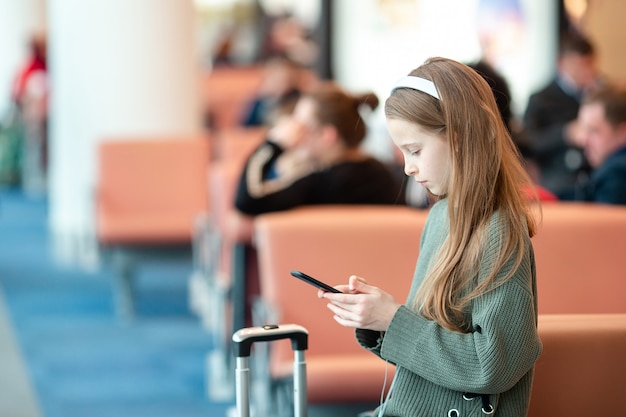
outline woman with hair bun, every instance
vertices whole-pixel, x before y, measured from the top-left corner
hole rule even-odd
[[[250,157],[241,176],[235,202],[236,208],[244,214],[253,215],[289,209],[304,205],[331,204],[393,204],[399,202],[399,186],[386,166],[362,150],[361,145],[366,135],[366,126],[361,114],[363,106],[373,110],[378,106],[379,100],[373,93],[350,95],[335,82],[321,82],[314,88],[302,95],[298,101],[292,114],[282,117],[268,133],[268,138]]]

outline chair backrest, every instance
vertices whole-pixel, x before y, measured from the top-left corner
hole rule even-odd
[[[230,238],[230,226],[229,222],[230,214],[235,210],[234,203],[237,185],[243,168],[242,162],[236,159],[218,160],[213,162],[209,172],[209,184],[211,200],[211,220],[220,241],[220,257],[218,269],[223,278],[230,280],[232,264],[232,249],[233,243]]]
[[[317,298],[317,289],[289,275],[291,270],[297,269],[332,285],[347,283],[349,275],[355,274],[391,293],[402,303],[407,296],[419,250],[419,238],[428,212],[401,206],[314,206],[258,216],[255,221],[255,244],[257,248],[262,299],[279,310],[277,320],[281,323],[296,323],[308,328],[310,336],[307,354],[309,374],[309,401],[324,402],[330,400],[375,400],[380,393],[384,376],[384,362],[359,346],[355,340],[353,330],[342,327],[334,321],[324,301]],[[279,377],[289,373],[292,357],[289,345],[278,342],[271,349],[272,374]],[[375,369],[376,379],[362,374],[366,369]]]
[[[259,66],[252,66],[248,67],[218,67],[205,74],[203,80],[203,97],[206,110],[212,117],[213,127],[218,130],[241,125],[242,119],[247,107],[258,89],[263,77],[263,68]]]
[[[98,172],[96,202],[98,239],[104,243],[170,243],[191,241],[195,217],[207,211],[209,202],[207,175],[210,159],[210,139],[203,135],[186,137],[111,138],[100,143],[98,150]]]
[[[263,65],[254,65],[246,67],[216,67],[204,74],[202,82],[203,86],[203,99],[206,113],[211,117],[212,127],[217,131],[234,127],[241,126],[244,117],[252,101],[258,93],[265,76],[265,70]],[[307,90],[316,84],[319,80],[314,70],[304,69],[300,77],[300,86],[303,90]]]
[[[626,313],[626,272],[622,257],[625,253],[626,243],[626,207],[604,205],[589,203],[570,203],[560,202],[543,205],[543,221],[537,235],[532,239],[536,257],[538,290],[539,312],[545,314],[578,313]]]
[[[211,215],[216,226],[221,233],[225,233],[227,226],[228,213],[234,209],[234,202],[237,186],[243,167],[240,161],[232,160],[219,160],[213,162],[209,170],[209,185],[211,200]]]
[[[568,314],[564,315],[539,315],[539,333],[543,343],[543,352],[536,364],[529,413],[529,417],[561,416],[579,417],[612,415],[619,411],[624,411],[623,396],[626,385],[626,362],[623,357],[626,350],[626,314]]]

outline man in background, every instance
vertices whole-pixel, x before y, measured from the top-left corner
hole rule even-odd
[[[571,30],[564,33],[560,39],[556,76],[548,85],[530,96],[523,120],[524,129],[528,137],[532,155],[539,172],[539,183],[563,200],[575,200],[575,189],[588,178],[589,167],[582,151],[575,143],[575,123],[583,94],[598,83],[598,73],[596,65],[596,55],[593,45],[578,32]]]
[[[584,149],[585,155],[593,169],[588,183],[582,190],[581,199],[593,202],[615,204],[626,204],[626,89],[608,86],[603,86],[584,97],[578,116],[578,131],[579,143]]]

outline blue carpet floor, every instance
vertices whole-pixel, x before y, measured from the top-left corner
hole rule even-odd
[[[54,261],[48,238],[47,214],[48,206],[46,199],[29,197],[19,191],[0,188],[0,289],[4,294],[6,307],[37,401],[43,417],[225,417],[234,403],[212,403],[207,397],[205,355],[211,348],[210,337],[201,327],[198,319],[188,310],[187,280],[191,272],[191,261],[169,259],[141,264],[138,283],[137,318],[127,325],[115,316],[113,302],[110,270],[91,272],[60,265]],[[346,417],[371,408],[373,404],[309,405],[309,417]]]
[[[232,404],[212,404],[206,396],[205,375],[205,355],[210,348],[209,336],[201,329],[198,319],[188,311],[186,287],[192,264],[186,261],[172,261],[141,267],[139,281],[138,320],[129,324],[121,323],[114,315],[111,287],[110,271],[87,272],[54,263],[48,241],[46,199],[27,197],[17,190],[0,190],[0,290],[4,291],[8,311],[27,369],[44,417],[221,417]]]

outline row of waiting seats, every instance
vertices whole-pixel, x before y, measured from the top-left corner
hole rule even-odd
[[[233,182],[242,168],[245,158],[264,138],[264,128],[249,129],[227,129],[220,133],[183,136],[155,137],[118,137],[103,140],[98,149],[98,180],[95,194],[96,222],[96,231],[103,258],[114,267],[115,275],[116,312],[123,318],[133,318],[135,306],[134,282],[139,261],[146,257],[179,255],[188,256],[192,250],[194,236],[202,225],[198,224],[209,213],[212,221],[219,227],[223,226],[225,205],[232,197]]]
[[[157,136],[119,136],[102,138],[97,151],[97,180],[94,201],[97,240],[105,267],[112,270],[112,292],[116,313],[121,320],[130,321],[136,317],[138,305],[137,282],[143,262],[173,256],[192,260],[193,272],[189,280],[190,307],[200,318],[204,328],[210,332],[216,348],[206,356],[213,361],[207,377],[214,399],[228,399],[233,390],[224,381],[230,378],[231,363],[226,335],[232,331],[232,320],[226,319],[231,292],[231,266],[237,262],[230,245],[222,237],[226,228],[226,213],[230,211],[235,182],[247,156],[265,137],[265,127],[241,128],[238,122],[262,81],[263,71],[261,67],[245,68],[216,68],[204,77],[202,92],[209,129],[197,134],[177,134]]]
[[[289,273],[291,269],[300,269],[327,282],[342,283],[351,274],[362,275],[402,300],[407,294],[418,249],[419,238],[427,213],[405,207],[321,207],[296,209],[289,212],[261,215],[255,221],[255,239],[258,249],[262,295],[277,322],[301,324],[309,330],[310,342],[307,358],[308,364],[309,400],[313,403],[375,401],[379,397],[385,374],[385,363],[357,346],[352,331],[336,325],[326,310],[324,301],[317,299],[316,290],[292,278]],[[620,395],[626,386],[626,362],[622,361],[626,344],[626,302],[623,297],[626,283],[621,257],[626,243],[626,208],[574,203],[551,203],[543,206],[543,222],[538,235],[533,239],[538,275],[539,330],[545,349],[537,364],[529,416],[578,416],[601,415],[625,409]],[[288,375],[292,358],[289,344],[280,342],[271,351],[270,379],[278,380]]]
[[[212,119],[211,130],[189,134],[138,136],[121,135],[101,138],[97,153],[96,188],[94,194],[94,212],[96,235],[102,257],[114,270],[115,304],[117,314],[126,320],[134,317],[136,306],[135,283],[139,262],[142,258],[158,256],[188,256],[195,236],[206,226],[201,223],[213,204],[210,197],[207,170],[219,161],[232,161],[235,165],[258,143],[264,134],[264,129],[239,129],[238,125],[247,106],[262,82],[263,69],[260,65],[242,68],[217,68],[203,75],[202,90],[204,113]],[[196,259],[203,260],[203,256],[197,252]]]
[[[263,82],[264,70],[260,65],[245,67],[218,67],[203,75],[201,93],[205,116],[210,119],[210,129],[196,134],[178,134],[155,136],[119,136],[102,138],[97,151],[97,181],[94,204],[95,209],[96,235],[102,256],[114,269],[116,310],[119,316],[128,319],[133,318],[136,308],[135,283],[139,261],[144,257],[163,256],[188,256],[191,247],[206,246],[206,242],[193,242],[196,237],[203,239],[209,232],[206,215],[210,213],[212,218],[208,220],[212,228],[223,230],[220,209],[227,200],[234,173],[240,170],[246,157],[264,138],[265,128],[242,128],[240,124],[247,107]],[[197,264],[212,263],[212,259],[198,251],[194,254]],[[226,178],[227,185],[219,184],[214,178]],[[313,83],[313,73],[304,78]],[[213,198],[209,188],[216,188]]]

